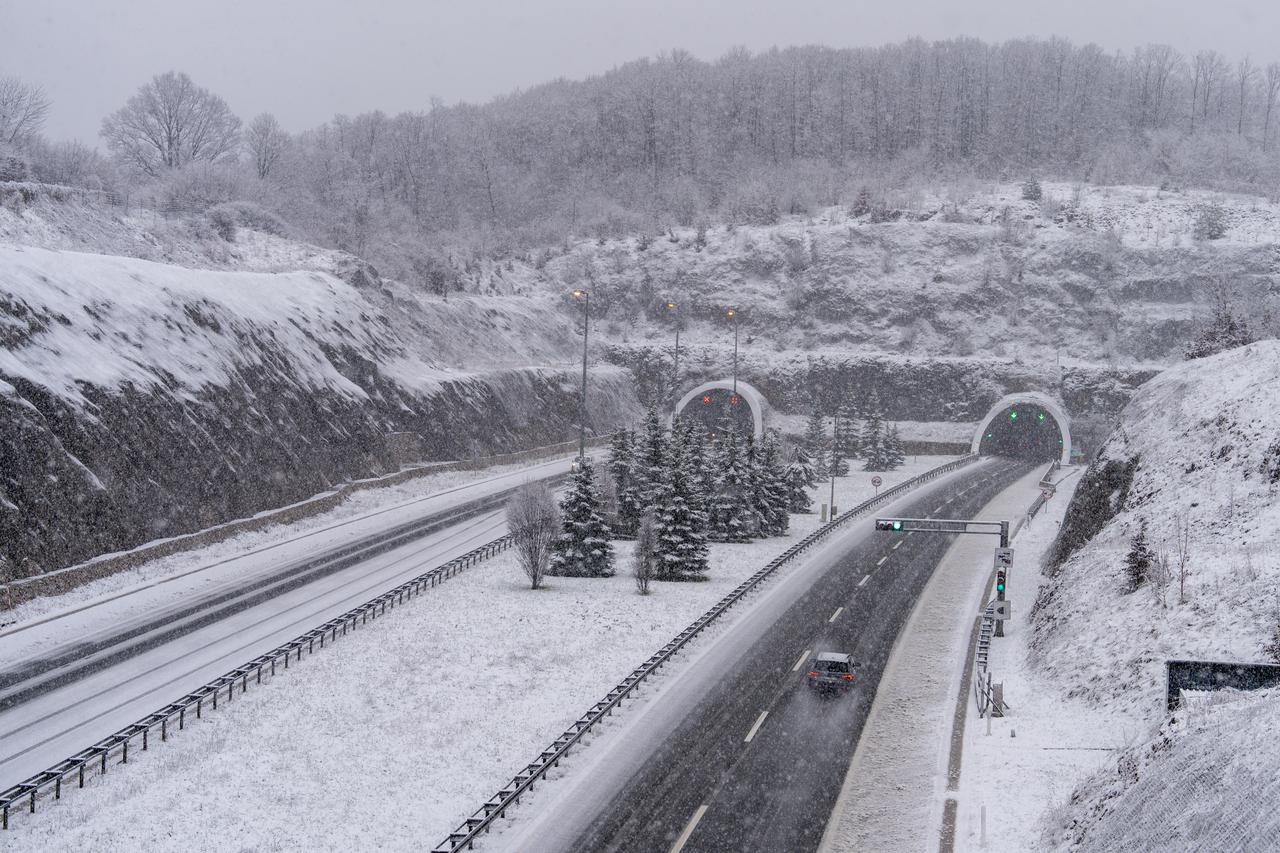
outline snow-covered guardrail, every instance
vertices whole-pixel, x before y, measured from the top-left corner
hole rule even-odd
[[[895,486],[857,506],[817,529],[780,554],[727,595],[625,678],[486,802],[435,848],[431,853],[451,853],[462,848],[471,849],[477,836],[484,833],[545,776],[583,737],[634,693],[642,682],[657,671],[703,631],[777,570],[845,525],[920,485],[976,461],[978,455],[969,455],[933,469]]]
[[[510,535],[504,535],[416,577],[238,667],[51,767],[0,793],[0,828],[8,829],[11,809],[26,805],[33,814],[40,796],[62,797],[64,784],[84,788],[87,773],[106,774],[113,758],[119,756],[119,763],[128,763],[130,746],[135,744],[145,752],[156,734],[164,742],[174,725],[181,731],[193,714],[198,720],[207,709],[216,710],[220,702],[229,704],[237,692],[246,693],[249,683],[260,684],[281,669],[287,670],[291,661],[301,661],[304,652],[310,654],[392,609],[428,589],[510,547]]]

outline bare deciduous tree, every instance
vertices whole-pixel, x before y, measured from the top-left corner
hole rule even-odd
[[[51,105],[42,88],[38,85],[26,82],[17,77],[0,77],[0,144],[22,149],[39,135]]]
[[[1191,573],[1190,564],[1190,551],[1189,542],[1190,526],[1188,517],[1184,515],[1177,519],[1175,531],[1175,552],[1178,565],[1179,589],[1179,604],[1186,605],[1186,581]]]
[[[545,574],[550,557],[552,544],[560,530],[560,518],[558,506],[554,496],[544,483],[527,483],[516,490],[506,504],[506,517],[508,526],[520,564],[531,584],[531,589],[538,589]]]
[[[638,591],[643,595],[649,594],[651,581],[656,577],[659,567],[657,551],[657,535],[656,522],[653,513],[646,513],[641,519],[638,526],[636,543],[633,560],[633,573]]]
[[[264,180],[268,178],[272,169],[283,154],[288,141],[288,136],[280,127],[274,116],[269,113],[263,113],[255,118],[246,129],[245,139],[257,176]]]
[[[101,134],[110,150],[125,164],[147,175],[158,176],[166,171],[194,161],[216,162],[234,157],[239,140],[240,122],[222,98],[197,85],[184,73],[171,71],[157,76],[140,88],[121,109],[104,119]]]

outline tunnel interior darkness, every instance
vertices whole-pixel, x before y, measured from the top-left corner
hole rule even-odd
[[[1031,402],[1007,406],[989,424],[979,445],[979,452],[984,455],[995,455],[1032,461],[1049,461],[1060,458],[1063,448],[1063,434],[1054,416],[1044,408]]]
[[[680,413],[682,418],[689,418],[702,425],[705,433],[709,434],[724,431],[730,423],[734,424],[740,436],[752,434],[755,425],[754,416],[749,403],[740,395],[734,395],[730,389],[712,388],[703,391],[688,401]]]

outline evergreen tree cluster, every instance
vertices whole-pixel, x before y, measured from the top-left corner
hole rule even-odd
[[[798,502],[793,485],[797,476],[807,483],[813,474],[784,466],[777,438],[771,433],[758,443],[752,435],[741,436],[734,428],[709,439],[694,421],[678,419],[669,430],[655,409],[650,409],[638,431],[614,434],[608,465],[617,495],[614,525],[622,533],[636,532],[645,513],[654,513],[659,566],[657,580],[700,579],[707,573],[707,541],[746,542],[755,538],[785,534],[789,525],[789,514]]]
[[[866,471],[890,471],[902,466],[906,458],[896,425],[887,425],[878,395],[873,390],[863,408],[859,409],[847,403],[838,407],[829,435],[824,415],[816,408],[810,417],[800,446],[805,453],[808,464],[814,482],[833,476],[844,476],[849,473],[848,458],[863,458]]]

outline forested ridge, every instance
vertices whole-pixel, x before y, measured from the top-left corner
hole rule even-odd
[[[969,38],[860,48],[793,47],[754,53],[739,48],[712,62],[678,51],[635,61],[582,81],[558,80],[498,98],[482,106],[432,104],[417,113],[343,115],[301,134],[287,134],[266,114],[244,127],[223,103],[237,146],[204,145],[204,156],[164,152],[163,168],[141,169],[131,141],[111,137],[130,124],[125,109],[103,121],[110,161],[87,152],[70,167],[65,147],[29,144],[32,173],[61,182],[93,179],[196,207],[237,199],[254,200],[283,215],[301,237],[365,254],[403,277],[444,287],[446,256],[498,254],[585,234],[603,236],[718,220],[759,223],[826,204],[880,199],[893,189],[964,176],[1020,180],[1033,175],[1103,183],[1144,182],[1274,194],[1280,183],[1276,102],[1280,95],[1280,66],[1204,51],[1188,56],[1160,44],[1116,54],[1057,38],[988,43]]]

